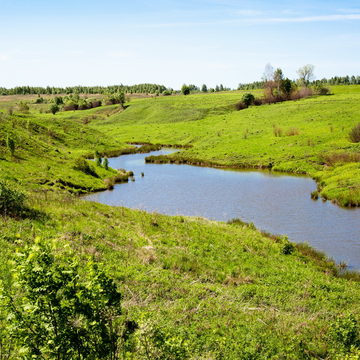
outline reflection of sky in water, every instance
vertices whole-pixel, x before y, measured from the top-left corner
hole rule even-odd
[[[310,193],[316,189],[316,184],[309,178],[273,174],[265,172],[247,171],[231,171],[182,165],[169,165],[145,164],[144,158],[150,154],[135,154],[109,159],[110,166],[114,168],[123,168],[134,171],[136,181],[117,185],[114,190],[89,195],[87,199],[111,205],[122,206],[173,215],[199,216],[224,221],[237,217],[248,222],[252,222],[259,228],[277,234],[287,234],[291,240],[298,242],[307,242],[339,261],[343,261],[360,270],[360,209],[342,209],[329,202],[311,200]],[[165,154],[173,151],[162,150],[151,154]],[[141,177],[143,171],[145,176]]]

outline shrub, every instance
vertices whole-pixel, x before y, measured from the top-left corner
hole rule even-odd
[[[349,137],[352,142],[356,143],[360,142],[360,123],[357,124],[357,125],[353,127],[349,134]]]
[[[104,169],[107,170],[109,169],[109,165],[108,158],[105,157],[103,163]]]
[[[57,104],[53,104],[52,106],[51,104],[50,111],[54,116],[59,110],[60,110],[58,105]]]
[[[42,243],[36,238],[34,246],[24,248],[24,252],[14,256],[13,272],[16,276],[16,281],[12,282],[10,288],[3,289],[0,300],[0,304],[5,313],[5,324],[7,332],[12,339],[15,346],[21,349],[22,357],[29,359],[115,359],[124,345],[125,340],[136,330],[136,323],[122,320],[121,297],[116,285],[97,264],[90,262],[80,266],[79,260],[68,250],[63,256],[54,253],[62,251],[56,248],[52,250],[50,246]]]
[[[349,315],[345,317],[339,317],[331,326],[329,334],[331,339],[336,345],[336,346],[342,350],[349,350],[353,346],[357,346],[360,344],[359,331],[359,326],[356,319],[353,315]]]
[[[35,104],[43,104],[45,100],[44,99],[43,97],[39,97],[35,100]]]
[[[254,95],[250,93],[245,93],[242,98],[242,101],[247,107],[253,104],[255,99]]]
[[[73,111],[78,109],[78,104],[73,101],[70,101],[66,103],[63,108],[64,111]]]
[[[281,254],[288,255],[292,254],[295,248],[293,244],[289,242],[285,244],[284,245],[281,252],[283,253]]]
[[[73,168],[76,170],[78,170],[88,175],[94,176],[95,177],[99,177],[93,167],[89,165],[89,164],[86,159],[82,158],[79,158],[75,160],[75,163]]]
[[[57,105],[62,105],[63,103],[63,98],[61,97],[56,96],[54,99],[54,103]]]
[[[239,101],[239,102],[235,104],[236,111],[237,109],[238,111],[241,110],[248,108],[248,106],[246,104],[245,105],[243,101]]]
[[[102,164],[102,158],[100,157],[98,157],[95,159],[96,165],[100,167]]]
[[[314,89],[316,94],[321,95],[326,95],[330,94],[330,89],[324,86],[323,84],[319,83],[315,85]]]
[[[25,195],[21,192],[17,190],[13,189],[4,181],[0,181],[0,213],[3,215],[15,215],[25,208],[24,207]]]
[[[190,94],[190,87],[184,84],[181,89],[181,91],[183,95],[187,95]]]
[[[19,111],[24,112],[28,112],[29,110],[29,106],[27,105],[28,104],[22,101],[20,101],[18,105],[18,107]]]

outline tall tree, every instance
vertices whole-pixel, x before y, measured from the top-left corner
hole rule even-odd
[[[308,64],[298,69],[297,71],[299,78],[299,80],[302,85],[307,87],[309,84],[314,78],[314,65],[310,64]]]

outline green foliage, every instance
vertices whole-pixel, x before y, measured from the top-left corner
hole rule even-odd
[[[350,140],[354,143],[359,143],[360,141],[360,123],[359,123],[353,127],[350,132],[349,135]]]
[[[206,84],[203,84],[201,88],[201,91],[205,93],[208,92],[208,88],[207,88]]]
[[[105,157],[103,163],[104,169],[107,170],[109,169],[109,162],[107,157]]]
[[[28,358],[67,359],[79,358],[84,359],[118,359],[119,350],[118,345],[121,337],[120,326],[121,309],[120,305],[121,297],[113,280],[106,275],[96,263],[88,262],[82,270],[79,263],[70,252],[62,256],[56,254],[49,246],[37,240],[33,246],[25,247],[23,252],[16,254],[14,266],[12,270],[14,279],[9,289],[3,289],[2,304],[7,314],[6,329],[15,343],[21,346],[19,355]]]
[[[359,325],[356,319],[353,315],[350,315],[337,318],[335,322],[331,325],[329,335],[332,340],[335,344],[335,348],[340,352],[349,351],[353,347],[357,347],[360,351],[360,340]]]
[[[15,215],[22,211],[24,208],[25,195],[20,191],[11,187],[8,183],[4,181],[0,181],[0,215]]]
[[[23,101],[20,101],[18,105],[18,108],[20,112],[28,113],[27,112],[29,111],[29,107],[27,103]]]
[[[280,91],[287,97],[289,97],[293,89],[293,84],[291,80],[287,78],[282,80],[281,79],[280,87]]]
[[[60,110],[59,106],[56,104],[52,104],[50,108],[50,112],[54,115]]]
[[[282,254],[286,255],[290,255],[291,254],[294,252],[295,248],[293,244],[289,242],[288,242],[284,244],[282,250]]]
[[[12,157],[13,156],[14,156],[16,146],[15,145],[15,141],[8,133],[6,140],[6,144],[9,151]]]
[[[60,96],[55,96],[54,99],[54,103],[59,106],[60,105],[64,104],[63,103],[63,98]]]
[[[253,104],[255,99],[254,95],[250,93],[245,93],[242,97],[242,101],[247,107]]]
[[[89,164],[87,160],[81,157],[75,160],[74,167],[75,170],[78,170],[88,175],[95,176],[93,177],[98,177],[97,173],[96,172],[93,167]]]
[[[102,165],[102,158],[101,157],[97,157],[95,160],[96,165],[99,167]]]
[[[189,95],[190,93],[190,87],[188,85],[184,84],[183,83],[181,90],[182,94],[185,95]]]

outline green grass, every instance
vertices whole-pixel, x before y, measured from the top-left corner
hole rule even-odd
[[[136,319],[142,327],[148,323],[155,324],[173,336],[184,337],[187,341],[187,347],[194,358],[229,359],[334,358],[337,344],[333,343],[329,330],[337,318],[351,313],[359,320],[360,283],[334,277],[331,273],[332,265],[324,266],[295,250],[290,256],[282,253],[287,240],[279,238],[272,239],[261,234],[256,230],[240,223],[228,224],[193,218],[170,217],[122,208],[114,208],[94,203],[85,202],[73,197],[50,193],[29,195],[32,207],[48,216],[42,220],[30,220],[0,219],[3,230],[0,237],[3,259],[7,259],[17,246],[32,241],[35,235],[47,239],[57,239],[60,244],[68,244],[85,259],[90,256],[104,263],[109,273],[115,278],[124,297],[123,302],[128,318]],[[3,276],[8,273],[6,261],[1,261],[1,272]]]
[[[342,274],[333,263],[307,246],[290,246],[285,238],[270,236],[236,220],[228,224],[204,219],[168,216],[86,202],[68,192],[97,190],[104,187],[104,179],[115,175],[115,171],[95,167],[98,178],[73,169],[75,159],[98,151],[106,153],[126,151],[128,141],[192,145],[171,157],[178,160],[223,166],[243,167],[265,167],[271,162],[274,169],[307,174],[317,177],[323,196],[343,204],[355,204],[359,196],[359,162],[332,163],[334,159],[357,159],[352,156],[330,156],[335,152],[346,154],[359,152],[359,145],[348,142],[347,134],[359,118],[360,87],[333,88],[335,95],[251,108],[237,112],[231,106],[242,96],[241,92],[132,100],[126,111],[118,112],[116,106],[53,115],[40,112],[36,105],[31,105],[29,114],[8,114],[6,106],[0,105],[0,177],[26,192],[28,199],[26,205],[34,210],[21,218],[0,217],[0,278],[6,283],[9,276],[9,260],[17,248],[33,241],[37,235],[48,241],[56,239],[61,246],[69,245],[85,260],[90,257],[104,264],[108,272],[116,281],[123,296],[123,304],[127,318],[135,320],[144,332],[149,326],[161,328],[169,337],[171,343],[179,341],[189,359],[340,359],[351,350],[345,344],[346,327],[338,327],[351,315],[360,323],[360,283],[356,274]],[[295,127],[300,135],[275,137],[273,133],[274,124],[285,131]],[[11,156],[5,145],[8,133],[16,140],[15,157]],[[354,351],[358,351],[360,335],[357,331]],[[134,359],[147,358],[136,353]]]
[[[192,145],[192,148],[168,157],[190,163],[201,163],[211,165],[260,168],[269,167],[279,171],[307,174],[313,177],[321,178],[321,194],[343,206],[360,204],[360,172],[359,161],[350,166],[346,165],[347,170],[346,181],[337,181],[336,174],[344,164],[327,164],[323,162],[323,157],[331,153],[360,153],[360,144],[351,143],[348,136],[351,128],[359,122],[360,116],[360,86],[340,86],[332,88],[334,95],[324,96],[316,96],[311,98],[251,108],[235,112],[233,105],[241,98],[243,92],[239,92],[144,99],[133,101],[129,108],[102,121],[95,120],[91,126],[125,142],[137,141],[155,143]],[[282,136],[275,136],[275,128],[281,129]]]

